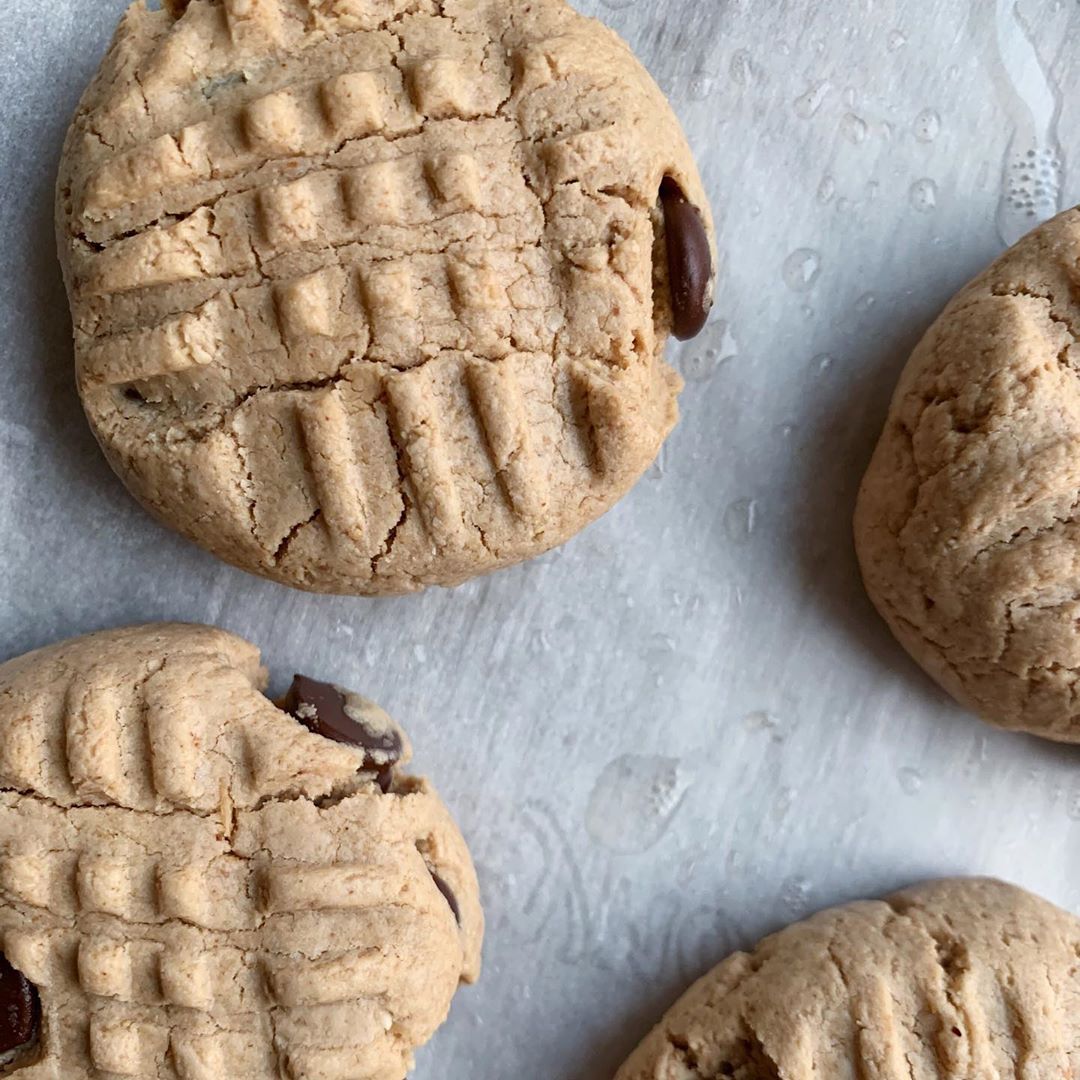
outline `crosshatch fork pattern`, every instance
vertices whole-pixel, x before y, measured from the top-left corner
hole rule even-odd
[[[177,22],[167,13],[130,12],[72,128],[61,174],[60,209],[81,391],[99,442],[136,495],[160,516],[230,561],[295,585],[333,591],[392,592],[457,581],[551,548],[613,504],[645,470],[675,420],[678,379],[662,361],[670,320],[664,284],[654,274],[660,181],[674,174],[697,205],[707,205],[682,134],[661,93],[614,34],[551,1],[523,8],[416,0],[192,0]]]
[[[42,1057],[27,1077],[155,1076],[191,1080],[233,1076],[374,1077],[405,1072],[413,1051],[442,1021],[458,983],[477,974],[482,921],[472,865],[458,830],[427,783],[396,772],[388,794],[363,769],[363,751],[313,734],[262,696],[258,652],[234,637],[208,628],[163,625],[97,634],[0,666],[0,950],[39,990],[43,1006]],[[439,882],[456,898],[459,924]]]

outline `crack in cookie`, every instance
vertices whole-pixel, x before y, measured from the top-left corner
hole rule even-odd
[[[856,545],[868,593],[902,644],[923,667],[962,703],[992,723],[1062,741],[1080,741],[1080,719],[1075,692],[1080,656],[1076,627],[1080,614],[1080,452],[1080,355],[1077,344],[1080,237],[1080,212],[1073,209],[1034,231],[958,294],[917,347],[900,379],[884,431],[862,485],[855,520]]]
[[[521,6],[490,0],[194,0],[152,13],[139,4],[128,13],[68,135],[58,191],[60,250],[73,311],[79,389],[91,424],[114,469],[148,509],[191,539],[246,570],[314,591],[377,594],[447,585],[539,554],[566,540],[620,499],[647,469],[676,420],[680,380],[663,359],[667,338],[699,333],[711,307],[715,258],[708,204],[682,131],[661,92],[615,34],[554,0]]]
[[[402,771],[411,751],[403,733],[377,706],[359,696],[298,676],[280,709],[261,693],[266,677],[253,646],[212,628],[163,624],[102,633],[44,649],[0,666],[0,1039],[0,1069],[7,1063],[20,1078],[121,1076],[165,1080],[404,1077],[418,1048],[444,1020],[457,986],[478,976],[482,926],[475,873],[461,834],[429,784]]]

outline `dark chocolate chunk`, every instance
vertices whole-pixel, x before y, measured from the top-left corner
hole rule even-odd
[[[400,734],[394,729],[381,730],[369,727],[347,713],[345,697],[337,687],[297,674],[283,702],[283,708],[311,731],[332,740],[360,747],[365,750],[365,767],[378,771],[378,783],[384,792],[389,790],[392,780],[392,768],[399,760],[403,749]]]
[[[460,908],[456,896],[453,891],[444,879],[429,867],[429,872],[435,884],[446,900],[459,926],[461,925],[461,917]]]
[[[713,273],[711,248],[704,220],[699,210],[688,201],[680,185],[672,177],[665,177],[660,188],[660,199],[664,215],[669,284],[673,322],[672,333],[680,340],[688,340],[698,335],[705,326],[712,304],[711,294]]]
[[[36,988],[0,954],[0,1054],[5,1054],[32,1043],[39,1036],[42,1009]]]

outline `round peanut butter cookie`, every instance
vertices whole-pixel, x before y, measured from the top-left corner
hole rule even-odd
[[[862,486],[855,518],[856,544],[868,593],[900,642],[927,671],[961,702],[992,723],[1061,741],[1080,742],[1080,633],[1080,344],[1080,212],[1073,209],[1033,232],[955,297],[915,351],[900,380],[883,433]]]
[[[197,626],[158,625],[98,634],[41,650],[0,667],[0,1059],[22,1080],[90,1080],[126,1077],[144,1080],[402,1080],[412,1063],[412,1053],[443,1022],[457,986],[478,974],[482,927],[476,879],[465,843],[431,786],[400,771],[409,749],[402,732],[370,701],[300,676],[279,708],[259,692],[264,680],[256,648],[224,632]]]
[[[613,505],[648,467],[676,420],[680,380],[663,359],[668,335],[692,336],[703,327],[713,297],[713,239],[707,201],[682,131],[663,95],[618,36],[555,0],[193,0],[153,12],[139,2],[128,12],[68,134],[58,188],[59,243],[73,312],[79,387],[90,423],[117,473],[149,510],[196,542],[244,569],[310,590],[378,595],[458,582],[555,547]]]
[[[989,1080],[993,1078],[1069,1078],[1080,1075],[1080,974],[1077,969],[1080,920],[1023,890],[994,881],[969,879],[935,882],[903,891],[884,901],[861,902],[829,910],[768,937],[750,954],[736,953],[700,980],[678,1001],[617,1074],[616,1080]]]

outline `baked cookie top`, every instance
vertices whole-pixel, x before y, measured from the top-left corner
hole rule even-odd
[[[59,241],[73,312],[79,387],[90,423],[120,477],[149,509],[190,538],[243,568],[301,588],[377,594],[449,583],[535,555],[566,539],[613,504],[645,470],[675,421],[679,380],[662,358],[670,331],[688,337],[701,328],[711,303],[714,262],[708,205],[682,131],[663,95],[617,35],[555,0],[191,0],[157,12],[137,3],[128,13],[72,124],[57,190]]]
[[[282,710],[260,693],[265,678],[256,648],[226,633],[205,627],[162,624],[98,634],[41,650],[0,666],[0,1041],[0,1062],[15,1061],[20,1080],[90,1080],[104,1076],[152,1080],[401,1079],[411,1066],[412,1052],[443,1022],[458,984],[478,974],[482,924],[475,873],[460,833],[430,785],[399,771],[410,751],[401,731],[372,702],[298,676]]]
[[[1080,920],[1023,890],[992,880],[945,880],[908,889],[884,901],[861,902],[826,911],[763,940],[751,954],[736,953],[700,980],[678,1001],[617,1074],[616,1080],[864,1080],[978,1080],[993,1077],[1073,1077],[1080,1071],[1080,977],[1077,973]]]
[[[956,296],[914,352],[899,382],[883,433],[862,486],[855,519],[856,544],[868,593],[900,641],[926,670],[963,703],[991,722],[1062,741],[1080,741],[1080,709],[1075,692],[1080,665],[1080,518],[1080,301],[1080,212],[1073,209],[1030,234]]]

